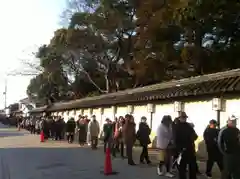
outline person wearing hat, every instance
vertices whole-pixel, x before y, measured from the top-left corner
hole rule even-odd
[[[227,124],[228,125],[221,129],[218,136],[218,145],[220,150],[223,155],[224,161],[224,170],[223,175],[224,173],[224,178],[231,179],[239,179],[240,177],[240,142],[239,138],[240,136],[240,132],[239,130],[236,126],[237,118],[233,115],[228,119]]]
[[[220,130],[217,127],[217,121],[215,120],[210,120],[209,123],[208,127],[205,130],[203,134],[204,140],[206,145],[206,149],[208,154],[208,158],[206,166],[206,176],[209,178],[213,177],[212,176],[212,169],[214,162],[216,162],[221,172],[223,171],[223,157],[218,147],[217,141],[219,133]]]
[[[187,124],[187,119],[188,117],[185,112],[181,112],[179,116],[179,123],[176,124],[175,129],[175,141],[176,149],[177,153],[181,156],[179,162],[179,179],[185,179],[187,178],[186,173],[187,166],[189,166],[189,178],[192,179],[196,179],[197,172],[195,156],[196,154],[195,149],[195,145],[194,143],[198,137],[193,127],[188,123]]]

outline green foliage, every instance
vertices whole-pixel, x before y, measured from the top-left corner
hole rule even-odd
[[[166,80],[213,72],[240,67],[240,62],[238,58],[240,55],[240,16],[239,12],[240,6],[240,2],[236,0],[229,1],[225,0],[165,0],[161,1],[153,0],[75,0],[73,1],[69,0],[69,6],[66,12],[71,15],[67,17],[69,21],[68,27],[57,29],[49,44],[41,47],[36,55],[41,61],[40,66],[45,70],[42,74],[31,80],[28,90],[28,94],[38,96],[40,99],[52,97],[56,100],[66,100],[72,98],[79,98],[95,94],[99,94],[112,92],[129,88],[151,84]]]

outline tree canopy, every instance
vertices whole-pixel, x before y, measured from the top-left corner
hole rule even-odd
[[[105,93],[109,93],[124,89],[138,87],[167,80],[220,71],[240,67],[240,62],[238,58],[240,55],[240,2],[237,0],[226,1],[228,0],[166,0],[100,0],[68,0],[68,5],[61,18],[67,24],[61,28],[56,30],[49,44],[44,45],[37,50],[36,57],[41,60],[39,65],[43,70],[40,74],[32,79],[28,87],[27,93],[31,96],[37,96],[39,99],[47,101],[56,101],[80,98],[91,95],[97,95]]]

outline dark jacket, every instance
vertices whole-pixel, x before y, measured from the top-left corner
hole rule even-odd
[[[207,127],[205,130],[203,135],[206,146],[207,152],[219,152],[218,144],[217,143],[218,135],[220,130],[216,128],[213,128]]]
[[[74,120],[72,119],[68,120],[68,122],[66,124],[66,132],[73,133],[75,132],[76,124]]]
[[[221,152],[223,152],[225,154],[239,154],[240,152],[240,142],[239,140],[240,132],[238,128],[230,127],[224,127],[220,132],[218,138],[219,145]]]
[[[184,150],[188,152],[195,152],[195,145],[194,143],[195,141],[198,137],[195,131],[191,125],[189,123],[185,122],[186,123],[179,122],[175,127],[175,142],[176,148],[178,152],[182,152]]]
[[[123,139],[125,143],[125,144],[130,145],[134,145],[135,141],[136,141],[136,137],[135,124],[134,122],[125,121],[125,123],[123,127]]]
[[[140,144],[140,145],[145,146],[151,143],[151,141],[149,135],[151,134],[151,130],[147,124],[142,122],[139,124],[139,128],[137,132],[137,139],[139,140]]]
[[[109,123],[105,123],[103,127],[104,136],[104,140],[106,140],[110,138],[111,136],[112,138],[113,132],[113,125]]]

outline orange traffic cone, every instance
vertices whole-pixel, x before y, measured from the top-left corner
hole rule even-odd
[[[106,152],[105,159],[104,171],[103,172],[105,176],[112,175],[116,175],[119,173],[117,172],[112,170],[112,165],[111,156],[111,152],[109,147],[109,143],[107,146]]]
[[[41,131],[40,136],[40,142],[44,142],[44,135],[43,131]]]
[[[105,160],[104,171],[104,175],[111,175],[113,173],[112,169],[111,154],[109,147],[107,147],[106,151]]]

